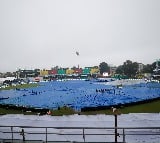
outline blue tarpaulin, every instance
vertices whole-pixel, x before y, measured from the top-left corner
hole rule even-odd
[[[18,106],[22,106],[38,108],[56,109],[59,107],[67,106],[72,108],[76,110],[79,110],[85,107],[89,107],[108,106],[136,102],[160,97],[160,83],[153,82],[143,83],[128,85],[124,85],[120,88],[114,85],[104,84],[98,84],[97,82],[93,81],[85,81],[77,80],[75,81],[55,81],[40,83],[40,86],[32,88],[29,88],[17,90],[13,89],[14,90],[1,90],[0,93],[0,104],[12,104]]]

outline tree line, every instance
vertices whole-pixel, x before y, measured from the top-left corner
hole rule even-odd
[[[123,64],[124,65],[119,65],[116,69],[115,73],[118,74],[124,75],[130,78],[134,78],[137,74],[141,74],[148,73],[153,74],[154,70],[155,68],[156,70],[156,62],[154,62],[151,64],[145,64],[147,65],[142,64],[143,67],[140,71],[139,68],[140,70],[139,65],[141,65],[137,62],[134,62],[130,60],[126,60]],[[110,66],[107,64],[109,63],[103,62],[99,65],[100,74],[104,74],[102,73],[106,72],[110,73]],[[160,66],[160,61],[158,64],[159,68]]]

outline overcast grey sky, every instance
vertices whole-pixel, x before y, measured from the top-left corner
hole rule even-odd
[[[50,68],[57,65],[63,67],[71,67],[80,65],[81,67],[99,65],[102,61],[112,65],[120,65],[127,60],[131,60],[135,62],[141,62],[145,64],[152,64],[155,60],[160,58],[160,0],[0,0],[0,72],[9,71],[15,71],[19,68],[31,69],[38,68]],[[76,51],[80,52],[80,56],[76,56]]]

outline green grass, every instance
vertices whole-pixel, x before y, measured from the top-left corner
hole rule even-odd
[[[14,89],[18,88],[18,89],[22,88],[26,88],[35,87],[39,86],[38,83],[34,83],[30,84],[25,84],[13,86],[9,86],[4,88],[0,88],[0,90],[7,90]]]
[[[24,112],[21,110],[8,109],[6,108],[0,107],[0,115],[7,114],[20,114],[31,115],[35,115],[38,113],[34,112]]]
[[[33,115],[37,115],[41,112],[38,111],[32,112],[24,112],[23,110],[17,109],[12,109],[4,107],[0,107],[0,115],[9,114],[18,114]],[[61,107],[63,108],[59,108],[58,110],[51,110],[51,115],[56,116],[69,115],[77,113],[72,109],[67,107]]]
[[[67,107],[61,107],[63,108],[59,108],[58,110],[51,110],[51,115],[56,116],[69,115],[77,113],[72,109]]]
[[[151,101],[153,102],[143,104],[130,106],[121,108],[119,110],[122,114],[133,113],[160,113],[160,100],[156,100],[158,101]],[[66,107],[62,107],[57,110],[51,110],[51,115],[54,116],[69,115],[73,114],[90,115],[101,114],[105,114],[109,115],[113,113],[112,112],[111,109],[102,110],[92,111],[81,112],[77,112],[70,108]],[[36,115],[39,113],[37,112],[24,112],[20,110],[7,109],[3,107],[0,107],[0,114],[29,114]]]
[[[154,101],[150,103],[148,103],[137,105],[132,106],[123,108],[122,107],[121,112],[126,114],[127,113],[160,113],[160,100],[156,100],[158,101]]]
[[[156,100],[158,101],[153,101],[149,103],[146,103],[137,105],[133,105],[126,107],[125,106],[121,108],[119,108],[119,112],[123,113],[121,114],[136,113],[160,113],[160,100]],[[111,109],[105,109],[107,110],[92,111],[83,112],[80,114],[112,114],[112,113]]]

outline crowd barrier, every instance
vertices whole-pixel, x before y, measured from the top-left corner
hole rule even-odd
[[[107,142],[107,139],[110,142],[114,142],[115,134],[115,130],[117,130],[118,131],[117,136],[119,137],[118,142],[124,142],[122,143],[129,142],[126,140],[127,136],[144,136],[142,137],[149,136],[156,136],[160,137],[160,127],[116,127],[118,128],[112,127],[45,127],[25,126],[0,126],[0,135],[1,133],[0,140],[2,142],[7,142],[5,141],[11,142],[11,143],[16,141],[19,142],[28,142],[30,141],[35,142],[37,141],[45,143],[50,142],[97,142],[97,141],[92,140],[93,137],[97,137],[100,136],[100,138],[106,137],[104,141],[100,140],[98,142],[102,142]],[[60,140],[57,140],[55,139],[51,137],[55,135],[57,135]],[[63,136],[69,136],[72,138],[66,138],[69,140],[64,140]],[[77,140],[78,138],[81,140],[77,141],[73,136],[76,136]],[[38,134],[38,138],[34,138],[34,136],[37,136]],[[89,141],[88,141],[88,137],[90,138]],[[110,138],[110,140],[108,139],[106,138]]]

